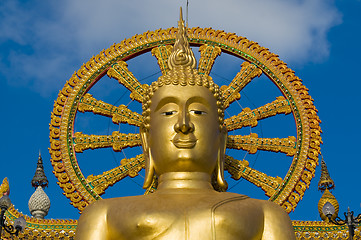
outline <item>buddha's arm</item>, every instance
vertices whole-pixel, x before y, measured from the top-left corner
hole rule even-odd
[[[95,239],[100,240],[104,240],[108,239],[107,216],[107,210],[99,204],[95,203],[86,208],[81,215],[79,219],[76,231],[75,240],[93,240]]]
[[[266,201],[264,204],[264,230],[262,240],[296,240],[295,235],[291,220],[286,212],[279,206],[271,202]]]

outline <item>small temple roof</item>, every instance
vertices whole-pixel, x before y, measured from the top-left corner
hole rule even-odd
[[[32,186],[35,188],[36,188],[39,186],[41,186],[43,188],[48,186],[48,181],[46,176],[44,172],[43,162],[42,159],[41,154],[39,151],[39,156],[37,164],[37,166],[34,177],[33,178],[31,181]]]
[[[321,165],[321,175],[320,179],[318,183],[318,189],[323,192],[324,191],[327,189],[329,190],[334,189],[335,185],[333,180],[331,178],[329,173],[325,162],[322,156]]]

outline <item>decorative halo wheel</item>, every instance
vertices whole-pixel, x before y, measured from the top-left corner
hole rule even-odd
[[[223,52],[244,60],[239,71],[230,83],[221,87],[226,107],[236,100],[240,98],[240,91],[256,77],[264,74],[278,87],[282,95],[271,102],[254,109],[245,108],[239,113],[224,120],[229,132],[227,148],[243,150],[252,153],[262,150],[282,153],[294,159],[288,163],[290,167],[284,177],[270,176],[249,166],[248,160],[237,160],[237,157],[226,156],[225,168],[234,179],[245,179],[262,189],[270,200],[280,205],[288,212],[294,210],[309,185],[314,174],[320,152],[321,132],[317,111],[307,89],[291,69],[274,54],[257,44],[243,37],[217,30],[196,27],[188,30],[190,46],[199,47],[200,55],[198,71],[203,74],[209,74],[216,58]],[[131,110],[124,105],[115,106],[92,96],[88,92],[96,83],[106,75],[117,80],[130,91],[130,97],[141,103],[148,85],[140,83],[128,68],[126,61],[150,51],[156,58],[163,74],[168,71],[167,60],[172,48],[177,30],[176,28],[165,29],[134,36],[110,47],[93,57],[76,72],[72,76],[59,93],[51,115],[50,132],[50,152],[55,174],[61,187],[73,205],[81,211],[89,204],[99,199],[108,187],[128,176],[134,177],[144,166],[143,154],[123,159],[120,165],[99,175],[84,176],[77,161],[77,154],[86,150],[112,147],[114,151],[120,151],[125,148],[141,145],[139,133],[122,133],[116,130],[110,135],[89,135],[74,131],[74,124],[78,112],[89,112],[108,117],[122,130],[121,124],[140,126],[143,120],[142,114]],[[231,131],[247,127],[255,127],[260,120],[280,114],[293,114],[297,135],[286,138],[260,138],[254,132],[247,135],[231,135]],[[146,191],[153,192],[155,185]]]

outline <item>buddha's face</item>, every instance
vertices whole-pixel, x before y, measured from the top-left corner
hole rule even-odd
[[[199,86],[193,86],[167,85],[159,88],[154,94],[151,99],[150,110],[150,124],[149,131],[142,132],[143,148],[152,156],[155,171],[158,176],[168,172],[205,172],[211,174],[215,168],[219,152],[225,145],[226,133],[220,130],[218,118],[218,110],[215,98],[207,87]]]

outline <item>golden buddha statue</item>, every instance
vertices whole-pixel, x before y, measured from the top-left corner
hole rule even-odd
[[[144,188],[148,188],[152,183],[154,176],[158,176],[158,188],[153,194],[99,200],[86,208],[79,219],[75,238],[79,240],[115,240],[148,239],[197,240],[202,239],[222,240],[240,239],[285,240],[296,239],[288,214],[281,207],[269,201],[252,199],[244,195],[226,192],[227,184],[224,179],[223,169],[227,137],[227,131],[223,123],[224,113],[222,98],[219,88],[209,76],[199,74],[196,70],[196,60],[189,46],[183,21],[181,17],[174,49],[168,61],[170,70],[150,86],[143,105],[144,124],[140,129],[143,150],[146,160],[146,172]]]

